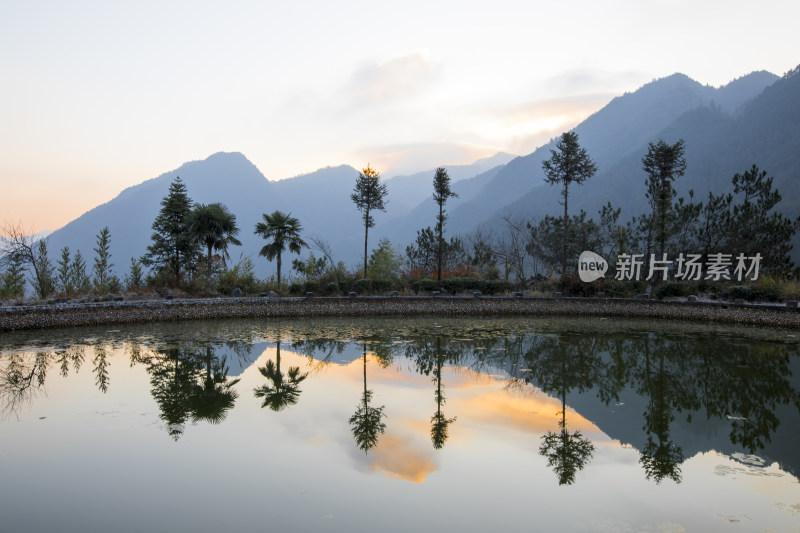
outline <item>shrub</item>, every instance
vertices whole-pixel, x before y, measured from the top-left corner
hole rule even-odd
[[[371,294],[373,290],[373,280],[369,279],[362,279],[355,280],[352,284],[352,289],[359,294]]]
[[[305,293],[312,292],[316,294],[320,294],[320,283],[315,280],[309,280],[304,283],[303,288]]]
[[[337,295],[339,292],[339,284],[335,282],[331,282],[326,285],[326,294],[331,295]]]
[[[687,296],[696,292],[696,291],[690,284],[683,282],[668,282],[657,286],[655,293],[656,298],[661,299],[673,297],[678,297]]]

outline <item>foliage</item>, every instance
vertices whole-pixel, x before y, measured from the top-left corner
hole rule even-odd
[[[65,246],[61,251],[61,257],[57,263],[57,274],[58,290],[67,297],[73,296],[76,292],[73,283],[73,278],[71,274],[70,249]]]
[[[229,294],[234,288],[239,287],[245,295],[257,294],[263,290],[263,287],[256,277],[253,262],[249,257],[240,256],[236,264],[231,267],[226,269],[219,273],[217,283],[218,290],[224,294]]]
[[[646,196],[651,208],[649,223],[649,230],[656,253],[661,254],[667,251],[666,246],[667,241],[671,235],[670,229],[676,215],[673,205],[676,193],[672,183],[679,177],[685,174],[686,164],[684,153],[684,140],[679,140],[673,145],[668,144],[661,139],[656,143],[649,143],[648,152],[642,160],[643,169],[648,175],[646,182],[647,190]]]
[[[46,239],[40,239],[35,246],[36,252],[37,272],[37,276],[32,279],[33,286],[36,293],[40,298],[46,298],[55,291],[55,270],[50,261],[47,254],[47,243]]]
[[[731,234],[729,249],[738,253],[752,254],[760,251],[768,271],[779,273],[788,273],[793,265],[788,255],[791,248],[790,239],[800,227],[800,217],[793,221],[774,211],[775,206],[781,201],[781,196],[777,190],[772,188],[773,178],[767,177],[767,173],[754,165],[742,174],[736,173],[732,179],[735,194],[742,198],[741,203],[733,205],[731,216],[731,226],[736,229]]]
[[[7,262],[6,270],[0,276],[0,299],[20,298],[24,297],[25,291],[25,281],[23,261],[20,255],[13,255]]]
[[[569,239],[568,230],[569,221],[568,214],[568,188],[571,183],[582,184],[596,173],[597,168],[584,148],[580,147],[578,140],[578,134],[574,132],[564,132],[557,143],[557,150],[551,150],[551,159],[543,161],[542,165],[545,175],[545,182],[550,184],[563,183],[562,195],[564,208],[563,224],[562,264],[561,273],[566,275],[567,269],[567,257]]]
[[[110,292],[118,292],[121,285],[118,278],[112,273],[111,269],[114,265],[110,260],[111,256],[110,251],[110,232],[106,225],[97,236],[97,246],[94,250],[96,254],[93,269],[94,276],[93,283],[95,290],[100,294],[104,294]]]
[[[316,258],[312,251],[306,260],[294,259],[292,262],[292,269],[296,271],[302,277],[307,280],[315,280],[320,278],[326,272],[327,260],[325,257]]]
[[[18,261],[27,268],[35,291],[39,298],[47,298],[55,289],[55,271],[47,256],[47,248],[46,239],[35,240],[31,232],[24,229],[21,224],[14,225],[6,222],[2,228],[2,236],[0,240],[0,263],[5,265],[10,261]]]
[[[131,260],[129,273],[125,278],[125,286],[128,291],[139,291],[144,285],[144,275],[140,261],[132,257]]]
[[[421,230],[418,230],[415,242],[407,246],[405,252],[409,271],[417,271],[425,275],[429,275],[437,271],[437,261],[439,244],[437,236],[429,226]],[[468,266],[469,259],[462,241],[457,237],[452,237],[449,242],[442,242],[441,255],[443,270],[455,270],[462,266]]]
[[[458,197],[458,195],[451,190],[450,183],[450,178],[445,168],[441,167],[436,169],[433,181],[434,192],[433,199],[437,203],[439,212],[436,218],[437,246],[436,252],[437,264],[437,279],[442,280],[442,270],[443,258],[445,251],[445,244],[443,236],[445,223],[447,216],[444,210],[444,206],[449,197]]]
[[[378,247],[373,250],[370,256],[369,263],[370,278],[380,280],[393,280],[397,278],[398,272],[403,263],[403,258],[394,248],[389,240],[385,238],[379,241]]]
[[[279,288],[281,281],[281,255],[287,248],[290,252],[299,254],[302,247],[308,246],[300,236],[302,229],[298,219],[277,210],[270,215],[262,214],[263,221],[256,224],[254,233],[269,241],[260,251],[258,255],[266,257],[269,262],[277,258],[277,279]]]
[[[183,272],[190,272],[194,269],[198,252],[198,245],[197,240],[189,231],[191,222],[192,202],[188,195],[186,187],[180,177],[176,177],[170,185],[168,194],[161,200],[161,209],[152,226],[153,232],[151,239],[152,243],[147,247],[147,251],[142,260],[143,264],[157,271],[163,271],[170,284],[177,286],[181,285]]]
[[[86,294],[90,292],[91,288],[91,281],[86,271],[86,264],[79,249],[74,254],[70,270],[71,282],[75,290],[75,294]]]
[[[210,292],[212,271],[212,251],[221,252],[222,260],[229,257],[227,250],[230,245],[242,245],[236,237],[239,231],[235,217],[224,204],[218,203],[211,204],[197,204],[192,211],[188,229],[193,238],[206,247],[207,252],[206,259],[206,292]]]
[[[367,276],[368,259],[367,255],[368,245],[368,230],[375,225],[371,211],[385,211],[386,197],[388,194],[388,188],[386,184],[380,182],[380,174],[368,164],[359,174],[351,198],[362,215],[365,230],[364,249],[364,264],[363,277]]]
[[[444,289],[447,293],[455,294],[467,291],[479,291],[483,294],[489,295],[496,294],[500,294],[511,291],[513,288],[512,284],[507,281],[476,278],[446,278],[440,282],[436,280],[428,279],[415,280],[412,284],[412,289],[417,293]]]

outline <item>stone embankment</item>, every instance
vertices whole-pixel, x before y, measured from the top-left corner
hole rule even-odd
[[[575,317],[612,317],[668,319],[800,329],[800,310],[786,306],[700,302],[684,302],[598,298],[444,297],[387,297],[231,298],[134,301],[74,304],[68,303],[33,306],[0,307],[0,332],[4,331],[98,325],[232,318],[276,318],[342,316],[389,316],[404,317],[430,315],[435,316],[521,315],[540,316],[551,315]]]

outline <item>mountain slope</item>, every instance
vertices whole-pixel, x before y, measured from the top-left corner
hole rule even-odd
[[[670,144],[684,138],[687,164],[686,174],[674,183],[679,194],[687,197],[691,188],[694,192],[696,201],[706,200],[709,191],[731,191],[731,177],[750,168],[754,163],[774,177],[774,184],[783,195],[780,211],[791,217],[800,215],[800,112],[800,75],[795,74],[779,79],[741,107],[732,116],[716,105],[704,105],[685,112],[659,131],[651,140],[662,138]],[[570,204],[573,214],[584,208],[591,217],[608,201],[621,208],[624,221],[647,210],[645,194],[645,175],[640,161],[647,151],[647,142],[643,143],[614,164],[599,171],[597,175],[582,185],[571,189]],[[541,184],[494,214],[491,224],[497,224],[502,213],[520,216],[538,216],[562,213],[558,204],[560,188]],[[795,241],[794,258],[797,262],[800,246]]]
[[[286,208],[285,203],[256,167],[240,153],[217,153],[202,161],[189,162],[176,169],[124,190],[114,199],[89,211],[52,234],[48,243],[50,255],[56,257],[63,246],[69,246],[72,251],[79,250],[90,267],[94,252],[96,235],[103,226],[108,226],[111,234],[111,253],[116,272],[121,275],[127,272],[131,257],[140,258],[145,252],[152,233],[151,226],[160,209],[160,201],[167,193],[170,184],[177,175],[185,182],[190,198],[196,203],[222,202],[236,215],[244,248],[252,250],[257,244],[257,239],[252,233],[252,228],[257,221],[260,212]],[[241,251],[235,246],[230,249],[231,258],[237,258]]]
[[[615,98],[599,111],[588,118],[574,129],[579,135],[579,141],[596,163],[600,173],[628,157],[647,143],[658,138],[659,134],[681,115],[699,107],[711,105],[721,93],[728,107],[735,108],[762,91],[775,78],[759,73],[755,73],[739,79],[720,89],[702,85],[682,74],[677,74],[651,82],[634,92]],[[542,162],[550,157],[550,150],[555,148],[556,138],[530,154],[512,161],[471,201],[454,210],[451,220],[451,231],[467,232],[508,206],[513,204],[535,187],[538,195],[547,190],[539,187],[543,182]],[[549,199],[552,195],[545,193]]]

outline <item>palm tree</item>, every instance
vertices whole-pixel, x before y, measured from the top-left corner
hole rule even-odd
[[[264,221],[256,224],[254,233],[267,240],[272,239],[271,243],[266,244],[258,254],[266,257],[268,262],[277,257],[277,276],[278,286],[280,289],[281,253],[288,247],[289,251],[299,255],[302,247],[307,246],[300,236],[302,228],[297,218],[291,217],[291,214],[285,214],[277,210],[270,215],[262,214]]]
[[[208,205],[199,204],[193,209],[190,221],[189,230],[196,240],[204,244],[207,248],[207,258],[206,291],[210,291],[211,265],[212,250],[221,251],[224,257],[228,257],[227,248],[229,244],[241,245],[240,241],[236,239],[239,229],[236,223],[236,217],[230,212],[226,206],[220,203],[213,203]]]

